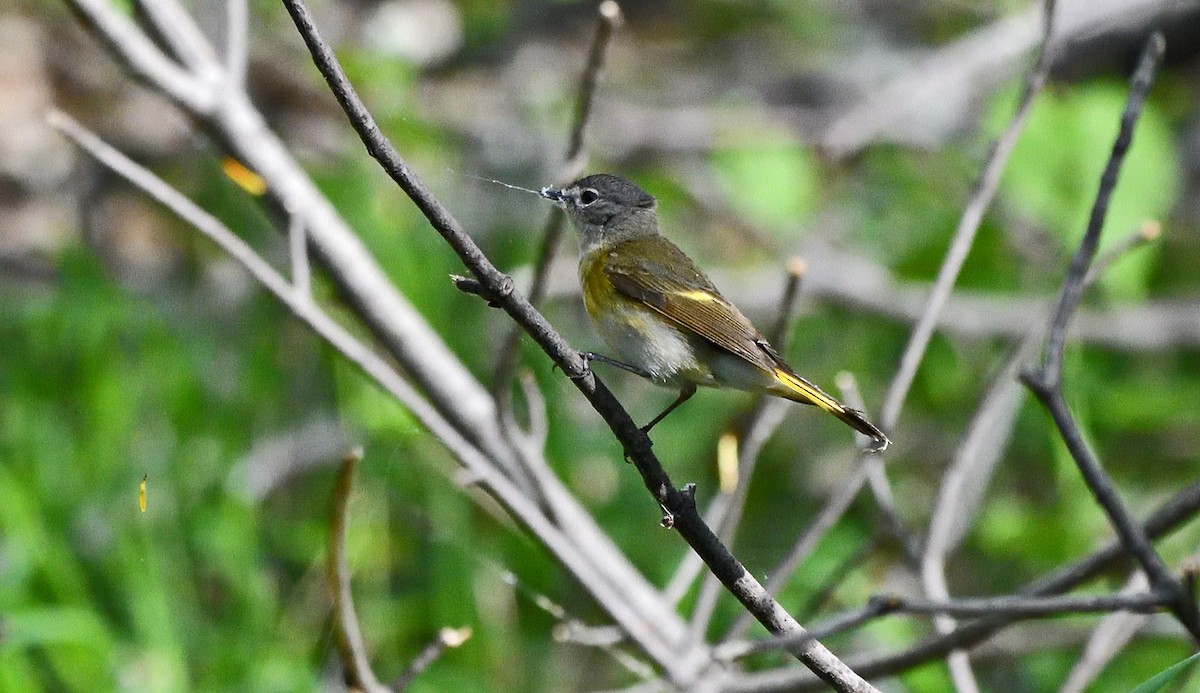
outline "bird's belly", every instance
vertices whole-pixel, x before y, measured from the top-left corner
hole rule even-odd
[[[612,310],[598,315],[589,310],[590,316],[602,337],[615,352],[618,360],[648,372],[656,383],[672,386],[680,386],[685,383],[704,385],[715,384],[711,370],[697,359],[697,338],[690,336],[654,313],[641,306],[620,305],[625,301],[620,301]]]

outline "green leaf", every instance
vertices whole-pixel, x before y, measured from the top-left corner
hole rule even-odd
[[[1175,664],[1144,682],[1134,689],[1133,693],[1155,693],[1162,690],[1171,682],[1189,665],[1200,656],[1200,653],[1197,653]]]

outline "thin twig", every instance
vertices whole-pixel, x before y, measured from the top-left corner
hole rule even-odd
[[[1170,599],[1170,595],[1142,592],[1130,594],[1039,597],[1008,596],[940,601],[892,595],[873,596],[867,604],[813,625],[809,635],[824,637],[858,628],[873,620],[886,616],[899,614],[916,615],[938,614],[971,617],[986,615],[1001,615],[1013,618],[1044,618],[1083,613],[1104,613],[1121,612],[1150,613],[1166,606]],[[796,637],[791,635],[748,642],[736,641],[720,645],[714,652],[714,658],[723,661],[741,658],[748,655],[782,649],[795,642]]]
[[[1131,251],[1160,239],[1163,231],[1161,223],[1152,219],[1146,221],[1135,231],[1127,235],[1117,243],[1098,255],[1084,278],[1083,285],[1085,289],[1091,286],[1097,278],[1104,275],[1110,266],[1122,258]]]
[[[400,675],[391,685],[391,691],[405,691],[411,683],[441,656],[448,649],[457,648],[466,642],[472,635],[471,627],[453,628],[447,628],[440,629],[437,637],[418,654],[410,664],[407,670]]]
[[[949,600],[950,594],[945,574],[946,558],[970,527],[992,471],[1005,450],[1023,398],[1016,377],[1020,365],[1032,354],[1036,342],[1031,333],[1016,350],[989,389],[971,422],[950,466],[942,477],[919,564],[920,577],[926,596],[932,599]],[[966,650],[955,650],[947,656],[949,670],[956,689],[961,693],[979,690]],[[952,632],[957,625],[955,618],[947,613],[938,613],[934,619],[934,628],[941,634]]]
[[[1172,595],[1147,592],[1135,594],[1096,595],[1040,597],[1006,596],[991,598],[964,598],[943,601],[912,597],[885,596],[873,598],[883,600],[887,613],[940,614],[961,617],[974,617],[998,614],[1019,617],[1046,617],[1077,613],[1106,613],[1118,611],[1151,612],[1169,604]]]
[[[1195,638],[1200,639],[1200,617],[1194,599],[1171,573],[1121,498],[1112,480],[1086,442],[1065,400],[1062,369],[1067,332],[1071,316],[1081,300],[1086,276],[1095,257],[1109,202],[1116,185],[1121,166],[1132,141],[1133,131],[1165,49],[1165,41],[1160,33],[1154,33],[1148,40],[1131,83],[1130,92],[1116,140],[1104,171],[1083,238],[1071,262],[1051,321],[1043,361],[1039,368],[1022,372],[1022,379],[1051,415],[1082,476],[1125,546],[1137,559],[1146,573],[1154,590],[1173,594],[1171,610]]]
[[[327,581],[332,597],[335,640],[345,672],[346,682],[350,687],[360,689],[368,693],[382,693],[387,691],[372,671],[353,602],[350,577],[346,554],[347,510],[352,488],[354,471],[363,454],[362,448],[356,448],[345,455],[339,469],[331,496],[329,515],[330,533],[330,543],[326,571]]]
[[[591,116],[596,90],[604,65],[608,47],[615,32],[623,24],[623,17],[619,4],[614,0],[606,0],[599,5],[596,28],[578,90],[572,127],[570,131],[563,165],[557,176],[556,184],[565,185],[575,179],[583,170],[586,160],[584,149],[584,135]],[[553,205],[547,217],[533,266],[533,274],[527,300],[536,307],[544,297],[549,269],[561,243],[565,228],[565,215],[561,208]],[[513,325],[498,350],[492,377],[492,393],[500,409],[511,406],[510,388],[521,332],[520,327]]]
[[[909,532],[896,504],[895,495],[884,468],[883,461],[879,455],[864,454],[870,444],[870,439],[860,434],[856,434],[860,462],[866,465],[867,483],[883,521],[885,531],[900,545],[905,559],[914,567],[919,564],[920,548],[920,541],[913,533]],[[866,405],[853,373],[843,371],[838,374],[835,381],[848,406],[865,411]]]
[[[408,195],[481,284],[490,287],[502,307],[564,371],[610,427],[642,477],[647,490],[673,521],[673,527],[701,556],[731,592],[775,635],[804,630],[763,588],[744,566],[721,544],[697,512],[692,494],[677,490],[651,449],[651,442],[602,382],[589,370],[580,355],[516,289],[511,278],[500,272],[443,206],[409,168],[381,131],[346,77],[330,47],[320,37],[304,4],[298,0],[283,0],[286,7],[310,51],[314,61],[370,154]],[[821,678],[840,691],[866,691],[875,689],[819,643],[813,640],[790,651]],[[639,643],[659,650],[661,643]]]
[[[949,249],[937,276],[926,308],[917,324],[901,357],[900,367],[887,391],[880,419],[882,427],[887,433],[895,426],[917,371],[923,359],[939,315],[954,286],[962,266],[972,246],[977,231],[999,185],[1001,175],[1021,133],[1035,98],[1045,85],[1052,56],[1050,48],[1054,27],[1055,0],[1045,0],[1043,14],[1043,34],[1037,60],[1026,81],[1018,107],[1008,125],[995,144],[964,210]]]
[[[226,33],[225,70],[232,87],[239,90],[244,89],[247,67],[249,59],[249,15],[248,0],[226,0]]]
[[[1018,616],[999,614],[986,616],[963,624],[949,634],[936,636],[900,651],[867,657],[853,663],[853,670],[866,677],[886,677],[944,657],[956,649],[966,649],[986,640],[998,631],[1018,620]],[[1033,597],[1060,594],[1094,578],[1129,556],[1121,542],[1114,542],[1021,588],[1017,594]],[[1159,538],[1173,532],[1200,512],[1200,483],[1195,483],[1177,493],[1157,508],[1146,520],[1143,526],[1148,538]],[[746,676],[737,686],[729,686],[726,690],[773,690],[806,691],[823,689],[823,684],[801,670],[784,670]]]
[[[1120,128],[1104,171],[1082,240],[1071,262],[1051,319],[1043,363],[1036,373],[1029,374],[1028,378],[1051,386],[1061,379],[1063,358],[1067,331],[1071,317],[1079,305],[1084,287],[1084,280],[1095,257],[1111,197],[1116,185],[1121,166],[1132,141],[1133,131],[1155,76],[1165,48],[1165,41],[1160,33],[1155,33],[1148,40],[1131,82],[1129,97],[1121,117]]]

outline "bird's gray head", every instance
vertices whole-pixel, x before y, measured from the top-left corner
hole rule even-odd
[[[542,196],[555,202],[564,209],[580,236],[581,245],[584,252],[603,241],[616,240],[657,233],[657,223],[654,209],[656,202],[654,197],[630,181],[610,174],[594,174],[582,178],[563,188],[545,187],[539,192]]]

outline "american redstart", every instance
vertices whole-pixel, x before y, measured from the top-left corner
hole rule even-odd
[[[617,353],[619,360],[588,353],[588,358],[614,365],[666,386],[680,388],[680,396],[641,430],[647,431],[694,394],[698,386],[725,387],[768,394],[819,407],[873,440],[872,451],[882,451],[889,443],[888,438],[859,411],[847,407],[793,371],[737,307],[725,299],[692,260],[659,232],[654,197],[626,179],[606,174],[595,174],[580,179],[565,188],[544,187],[539,193],[563,207],[577,232],[580,243],[580,277],[585,308],[602,337]]]

